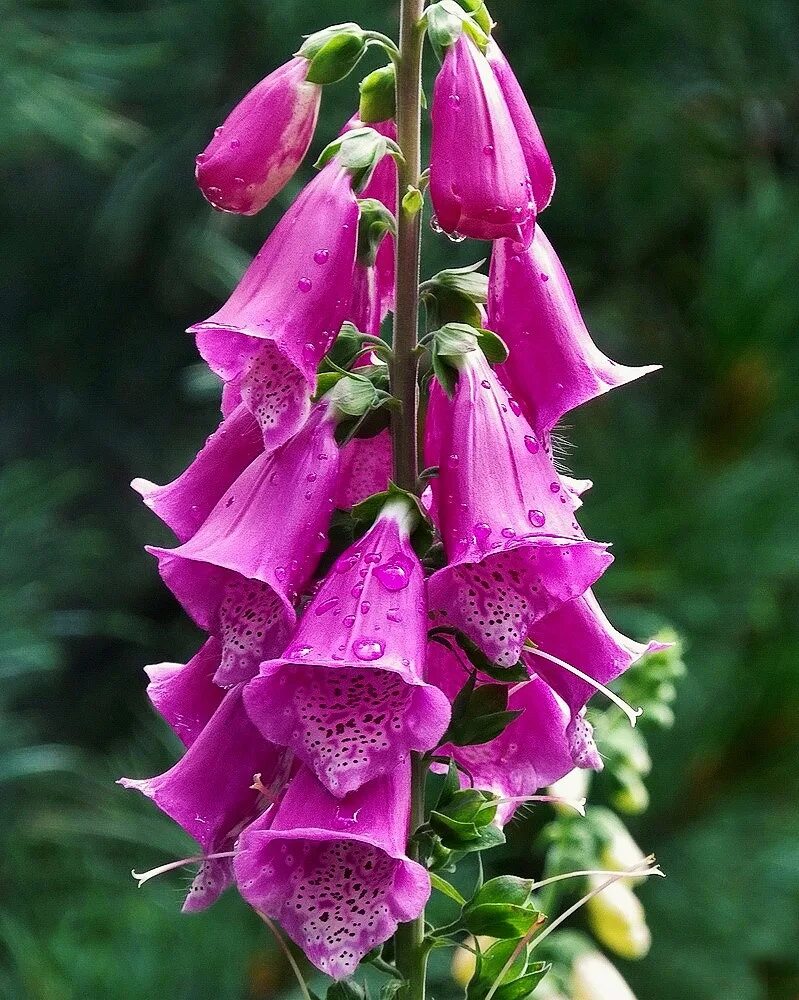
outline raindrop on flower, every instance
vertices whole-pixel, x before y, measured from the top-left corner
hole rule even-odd
[[[313,256],[314,262],[319,265],[324,265],[328,260],[330,255],[329,250],[325,249],[318,249]]]
[[[437,234],[441,234],[444,231],[440,224],[436,215],[432,215],[430,219],[430,226],[431,230]]]
[[[457,94],[450,94],[448,100],[448,102],[451,107],[455,109],[460,109],[461,100]]]
[[[374,570],[374,576],[388,591],[395,592],[406,589],[409,584],[412,566],[407,558],[399,554]]]
[[[526,435],[524,439],[525,446],[530,454],[536,454],[540,451],[540,446],[538,442],[535,437],[530,435]]]
[[[380,639],[359,638],[353,645],[353,650],[356,656],[360,659],[367,662],[374,661],[382,657],[385,650],[385,645]]]
[[[316,608],[314,613],[318,616],[322,616],[335,608],[339,604],[338,598],[332,598],[321,602]]]
[[[528,517],[531,524],[535,527],[542,527],[546,521],[546,516],[542,511],[533,509],[528,512]]]
[[[312,283],[310,279],[306,277],[302,277],[297,281],[297,286],[300,291],[307,293],[312,287]]]

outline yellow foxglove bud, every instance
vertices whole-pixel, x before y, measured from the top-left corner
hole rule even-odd
[[[628,985],[614,966],[598,951],[590,951],[582,954],[575,961],[572,972],[572,1000],[637,1000]]]
[[[587,915],[592,931],[600,942],[620,957],[637,960],[648,953],[651,943],[651,935],[645,919],[644,908],[635,894],[624,882],[619,881],[610,885],[586,904]],[[605,881],[602,876],[592,876],[591,883],[592,889]]]

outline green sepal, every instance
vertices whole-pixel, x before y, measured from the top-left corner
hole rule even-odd
[[[477,906],[501,903],[518,906],[526,906],[529,902],[534,884],[534,880],[511,876],[500,876],[485,882],[469,903],[469,909]]]
[[[480,329],[477,334],[479,346],[490,363],[495,364],[502,364],[507,361],[509,354],[509,350],[503,339],[493,332],[485,329]]]
[[[380,123],[395,118],[396,112],[396,71],[393,62],[379,68],[368,74],[359,85],[360,100],[359,109],[359,118],[365,124]]]
[[[353,129],[336,138],[325,147],[314,166],[319,169],[328,163],[337,156],[342,166],[350,172],[354,190],[361,191],[368,183],[374,170],[385,154],[401,158],[401,151],[397,143],[365,125],[363,128]]]
[[[350,980],[344,980],[335,983],[330,986],[327,991],[326,1000],[365,1000],[366,996],[365,990],[360,984]]]
[[[551,968],[550,964],[545,962],[539,962],[532,967],[533,971],[529,971],[523,976],[507,982],[496,990],[493,996],[497,1000],[525,1000],[532,995],[541,981]]]
[[[353,22],[348,22],[326,28],[307,37],[296,55],[308,59],[310,63],[306,77],[308,82],[320,85],[332,84],[346,77],[355,67],[365,53],[367,45],[366,35],[361,27]]]
[[[391,979],[382,985],[379,995],[379,1000],[395,1000],[399,994],[407,985],[406,980],[396,979]]]
[[[529,680],[529,673],[521,659],[511,666],[501,666],[492,661],[475,642],[458,629],[448,626],[440,626],[431,630],[429,636],[433,641],[437,641],[445,645],[450,645],[443,637],[449,637],[453,639],[464,653],[476,671],[494,680],[504,683],[521,683]]]
[[[458,268],[445,269],[434,275],[423,283],[420,288],[422,295],[429,291],[434,293],[442,288],[458,292],[468,297],[474,302],[483,304],[487,302],[488,296],[488,278],[485,274],[479,273],[479,268],[486,262],[482,260],[473,264]]]
[[[484,1000],[518,947],[519,943],[518,939],[502,939],[477,955],[475,974],[467,987],[466,1000]],[[529,963],[529,947],[525,945],[503,976],[502,980],[494,995],[502,1000],[523,1000],[530,996],[551,967],[548,962]]]
[[[428,36],[439,60],[443,60],[447,48],[456,42],[465,30],[476,45],[484,52],[490,36],[472,13],[465,10],[454,0],[440,0],[428,8],[425,15]]]
[[[380,493],[374,494],[351,509],[355,527],[356,537],[364,534],[375,522],[386,503],[393,499],[401,499],[408,504],[414,513],[416,522],[411,534],[411,544],[418,556],[422,558],[429,548],[435,535],[435,530],[420,500],[416,495],[397,486],[394,482],[390,480],[387,490]]]
[[[358,203],[360,211],[358,228],[357,259],[360,264],[366,267],[374,265],[380,245],[386,234],[390,233],[395,236],[397,232],[397,224],[393,213],[380,201],[376,199],[360,199]]]
[[[424,194],[419,188],[409,185],[407,190],[403,196],[401,202],[402,211],[407,215],[412,217],[416,215],[424,208]]]
[[[480,348],[491,363],[501,363],[508,359],[508,348],[496,334],[463,322],[447,322],[427,336],[433,373],[446,393],[451,399],[455,389],[460,358]],[[438,295],[432,295],[432,301],[436,304],[433,313],[435,319],[435,309],[441,308],[442,302],[458,302],[469,310],[473,310],[478,323],[481,319],[475,303],[457,290],[442,288]]]
[[[490,34],[495,24],[489,12],[484,0],[457,0],[460,6],[472,16],[477,24],[486,34]]]
[[[541,918],[537,910],[509,903],[492,903],[465,908],[462,915],[463,926],[475,936],[479,935],[502,939],[516,939],[528,933]]]

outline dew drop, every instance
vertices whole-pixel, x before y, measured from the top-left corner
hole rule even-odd
[[[450,242],[458,244],[464,242],[467,237],[457,232],[452,233],[447,233],[446,236]]]
[[[534,436],[530,435],[525,435],[524,441],[526,449],[532,454],[537,454],[540,449],[540,445]]]
[[[448,102],[451,107],[455,109],[460,109],[461,100],[457,94],[450,94],[448,100]]]
[[[555,494],[559,493],[561,489],[561,484],[558,482],[552,482],[549,487],[551,492]]]
[[[235,150],[236,149],[240,148],[241,144],[240,140],[238,139],[234,139],[230,141],[230,148]]]
[[[315,608],[315,613],[318,617],[326,614],[335,608],[339,602],[338,598],[332,598],[322,602]]]
[[[432,215],[430,219],[430,227],[433,232],[437,234],[443,233],[444,231],[440,224],[436,215]]]
[[[485,545],[491,533],[491,528],[486,522],[480,522],[475,525],[473,531],[476,542],[481,546]]]
[[[329,250],[325,249],[318,249],[313,256],[314,262],[319,265],[324,265],[328,260],[330,255]]]
[[[528,517],[531,524],[535,527],[542,527],[546,521],[546,516],[542,511],[533,509],[528,512]]]
[[[483,149],[484,154],[489,156],[493,155],[495,149],[493,144],[486,144]]]
[[[544,273],[540,273],[540,277],[541,281],[545,283],[549,281],[549,275]]]
[[[387,591],[396,592],[406,589],[409,585],[413,566],[411,560],[398,552],[392,559],[374,569],[374,575]]]
[[[517,401],[513,398],[509,398],[508,403],[513,414],[517,416],[521,415],[521,408]]]
[[[385,650],[385,645],[380,639],[359,638],[353,645],[353,650],[356,656],[360,659],[367,662],[374,661],[382,657]]]
[[[449,468],[453,469],[457,467],[459,463],[459,456],[454,453],[449,456],[447,463]]]
[[[306,277],[302,277],[298,280],[297,285],[298,289],[303,292],[306,293],[310,291],[312,287],[312,283],[310,279]]]
[[[352,628],[354,625],[356,620],[355,616],[350,615],[343,618],[343,625],[347,628]]]

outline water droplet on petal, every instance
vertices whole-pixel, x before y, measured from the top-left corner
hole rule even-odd
[[[521,415],[521,408],[517,401],[513,398],[509,398],[508,403],[512,412],[517,416]]]
[[[475,539],[479,545],[484,546],[491,534],[491,528],[485,521],[475,524],[473,531]]]
[[[532,454],[536,454],[540,451],[540,446],[534,436],[530,435],[526,435],[524,439],[525,445],[528,451]]]
[[[303,292],[306,293],[310,291],[312,287],[312,283],[310,279],[306,277],[302,277],[298,280],[297,285],[298,289]]]
[[[338,598],[331,598],[322,602],[316,607],[315,612],[316,616],[322,616],[335,608],[339,602]]]
[[[395,592],[406,589],[409,584],[413,568],[412,560],[398,552],[392,559],[377,567],[374,571],[375,578],[390,592]]]
[[[443,229],[440,224],[436,215],[432,215],[430,219],[430,226],[431,230],[437,234],[443,233]]]
[[[385,649],[385,645],[380,639],[359,638],[353,645],[353,651],[358,658],[364,661],[369,662],[379,659],[383,656]]]
[[[356,619],[354,616],[350,615],[351,616],[346,616],[343,620],[343,625],[347,628],[351,628],[354,626]]]
[[[448,102],[450,106],[454,109],[460,109],[461,100],[457,94],[451,94],[448,98]]]
[[[493,154],[495,150],[493,144],[486,144],[483,150],[484,154],[489,156]]]
[[[554,494],[560,493],[561,488],[561,484],[558,482],[551,482],[550,485],[550,491]]]
[[[314,262],[319,265],[325,264],[328,260],[330,255],[329,250],[325,249],[318,249],[313,256]]]
[[[546,516],[542,511],[533,509],[528,512],[528,517],[531,524],[535,527],[542,527],[546,521]]]
[[[241,144],[241,143],[239,139],[233,139],[230,143],[230,148],[235,150],[236,149],[240,148]]]
[[[453,469],[457,467],[459,463],[459,456],[454,453],[449,456],[448,461],[448,467]]]

